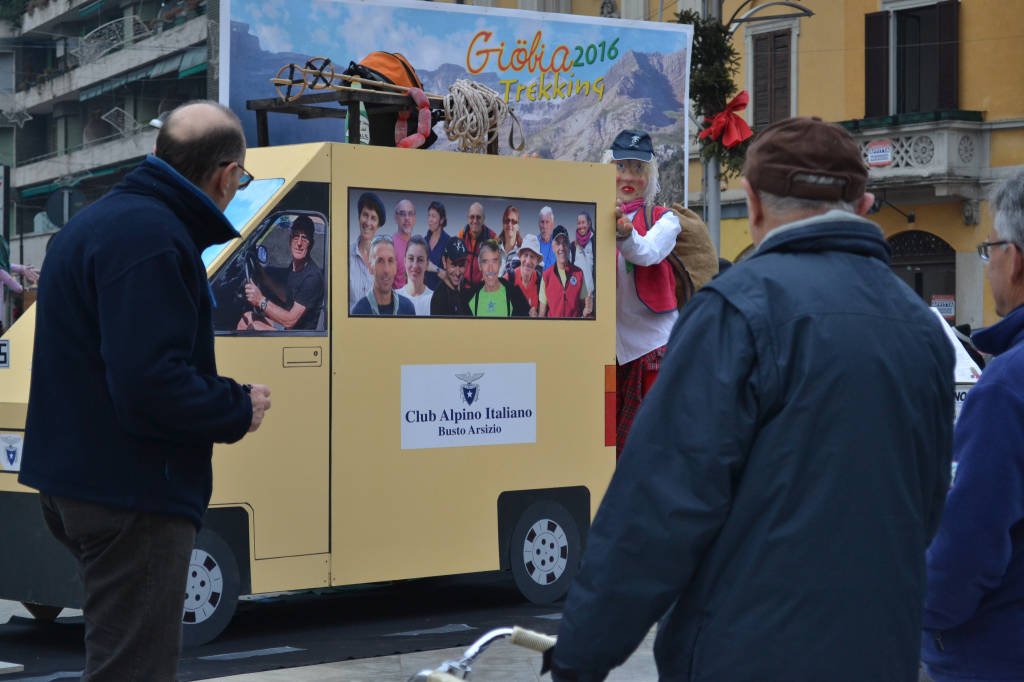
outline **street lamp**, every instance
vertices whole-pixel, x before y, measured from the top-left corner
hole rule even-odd
[[[740,23],[752,23],[760,21],[770,21],[785,18],[813,17],[813,11],[796,2],[781,0],[770,2],[751,8],[737,18],[737,14],[754,0],[745,0],[736,10],[726,25],[730,38]],[[704,192],[706,197],[704,206],[705,220],[712,241],[718,254],[721,255],[721,188],[718,176],[720,171],[718,157],[713,157],[704,164]],[[722,0],[705,0],[705,16],[721,21]],[[753,16],[767,8],[784,6],[796,11],[783,14],[772,14],[765,16]]]

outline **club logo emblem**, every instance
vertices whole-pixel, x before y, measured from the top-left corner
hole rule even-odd
[[[633,147],[637,146],[640,140],[641,139],[639,135],[633,135],[630,143],[632,147]]]
[[[16,436],[3,436],[2,438],[4,445],[4,454],[8,467],[14,467],[18,457],[18,444],[20,439]]]
[[[461,398],[464,403],[469,406],[473,404],[480,396],[480,392],[479,385],[474,382],[484,376],[484,372],[474,373],[471,372],[467,373],[454,375],[464,383],[461,387]]]

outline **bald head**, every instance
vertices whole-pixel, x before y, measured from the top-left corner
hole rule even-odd
[[[166,119],[157,136],[155,155],[167,163],[198,187],[203,188],[223,164],[232,162],[243,163],[245,155],[245,141],[240,121],[231,110],[216,102],[206,100],[189,102],[174,109]]]
[[[179,142],[186,142],[199,138],[213,130],[220,129],[234,129],[241,132],[241,124],[234,112],[220,104],[212,101],[199,100],[184,104],[174,109],[167,117],[161,129],[161,133],[169,135]]]

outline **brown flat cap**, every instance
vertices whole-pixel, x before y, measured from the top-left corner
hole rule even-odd
[[[858,146],[845,129],[816,117],[793,117],[775,123],[761,130],[747,151],[743,174],[754,189],[780,196],[826,201],[855,201],[865,193],[868,173]]]

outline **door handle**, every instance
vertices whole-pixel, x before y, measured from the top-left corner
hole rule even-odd
[[[287,368],[292,367],[321,367],[323,358],[322,347],[318,346],[312,347],[283,347],[283,367]]]

